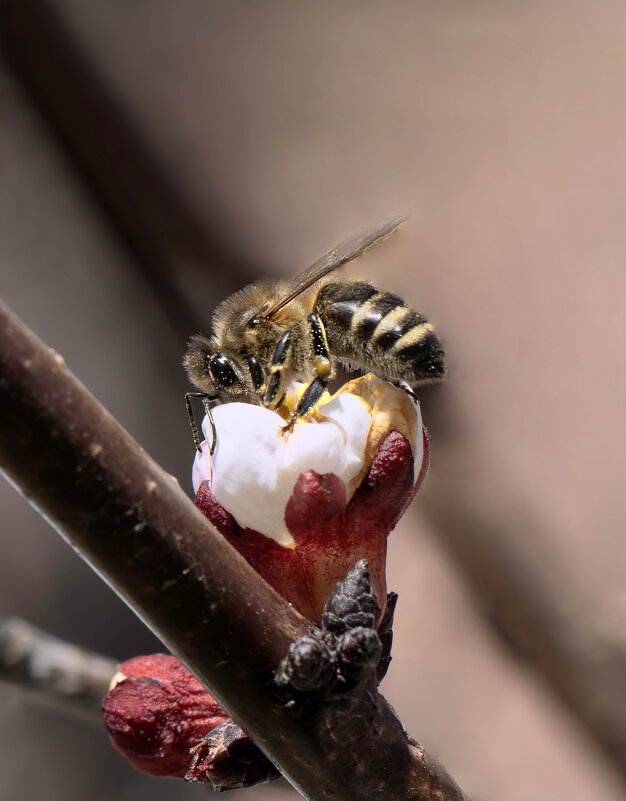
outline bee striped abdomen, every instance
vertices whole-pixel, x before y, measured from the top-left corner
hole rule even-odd
[[[325,324],[331,348],[337,355],[379,373],[383,378],[402,379],[413,385],[429,378],[437,378],[445,372],[442,348],[432,326],[425,317],[408,306],[400,296],[377,289],[367,282],[332,282],[322,287],[316,300],[315,307]]]

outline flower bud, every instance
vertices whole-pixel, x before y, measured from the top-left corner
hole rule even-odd
[[[103,701],[104,720],[113,746],[119,751],[140,771],[157,776],[185,776],[191,764],[190,749],[214,728],[230,720],[229,716],[176,657],[161,654],[133,658],[121,664],[111,689]]]
[[[230,542],[272,586],[308,618],[319,623],[324,604],[338,581],[342,580],[357,560],[364,558],[368,561],[372,586],[380,609],[384,609],[386,598],[385,562],[387,537],[414,496],[426,472],[428,461],[428,437],[422,426],[420,409],[407,392],[370,374],[345,385],[332,397],[326,395],[306,418],[298,421],[293,431],[285,431],[285,424],[298,398],[289,398],[280,414],[256,405],[242,404],[221,405],[212,410],[218,439],[212,456],[210,452],[211,431],[205,419],[203,429],[207,438],[195,460],[193,475],[196,504]]]
[[[110,691],[103,700],[104,721],[114,748],[123,754],[136,769],[155,776],[184,777],[186,781],[210,783],[216,791],[245,787],[279,778],[280,774],[274,766],[178,659],[169,655],[156,654],[134,658],[120,665]]]

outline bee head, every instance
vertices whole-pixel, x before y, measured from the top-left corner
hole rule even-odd
[[[192,384],[216,401],[224,402],[233,401],[247,401],[253,391],[252,384],[248,370],[242,368],[241,364],[234,355],[218,350],[218,343],[212,338],[208,338],[202,335],[195,335],[190,341],[183,362],[184,367]]]

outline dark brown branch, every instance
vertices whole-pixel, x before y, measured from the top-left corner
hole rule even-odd
[[[292,709],[277,703],[273,675],[290,643],[310,630],[310,624],[273,591],[215,530],[186,497],[175,480],[158,467],[70,373],[60,356],[46,346],[0,303],[0,465],[12,482],[192,671],[307,799],[362,800],[460,801],[467,798],[435,761],[409,740],[393,710],[373,687],[350,704],[320,703]]]
[[[101,702],[117,669],[115,661],[62,641],[41,631],[20,618],[11,618],[0,621],[0,681],[14,685],[37,701],[52,705],[87,718],[101,721]]]

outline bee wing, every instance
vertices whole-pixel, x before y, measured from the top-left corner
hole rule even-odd
[[[319,280],[331,272],[357,257],[374,245],[381,241],[393,232],[408,218],[404,215],[392,218],[371,227],[364,232],[343,241],[294,278],[290,283],[287,293],[281,298],[268,310],[262,316],[266,318],[270,317]]]

